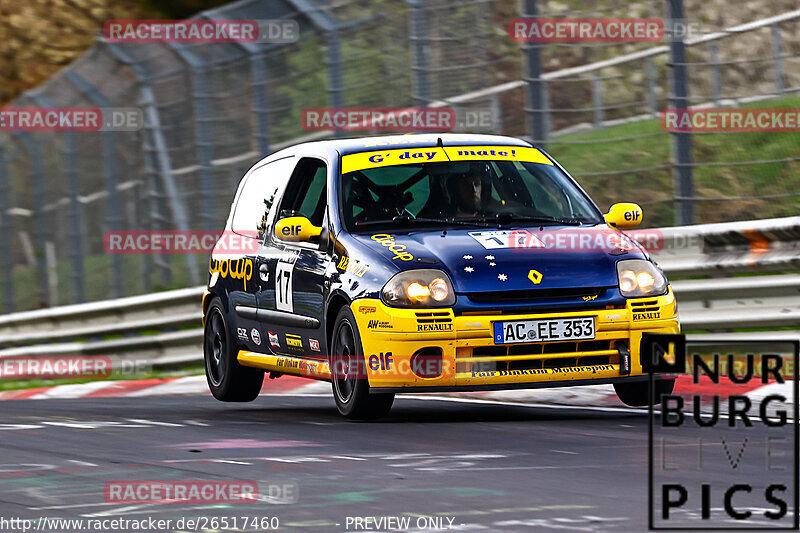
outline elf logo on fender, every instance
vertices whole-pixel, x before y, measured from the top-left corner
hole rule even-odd
[[[418,332],[425,332],[448,331],[452,331],[452,323],[434,323],[432,324],[418,324]]]

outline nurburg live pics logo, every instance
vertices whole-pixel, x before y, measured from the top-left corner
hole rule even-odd
[[[798,357],[800,341],[708,340],[687,342],[685,336],[644,333],[641,345],[643,371],[648,372],[651,400],[655,397],[658,377],[678,376],[675,392],[657,399],[661,413],[656,418],[652,404],[649,410],[648,518],[650,530],[797,530],[800,525],[798,491]]]

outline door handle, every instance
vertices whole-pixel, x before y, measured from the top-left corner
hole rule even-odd
[[[262,281],[267,282],[269,279],[269,274],[268,265],[266,264],[261,264],[259,267],[259,276]]]

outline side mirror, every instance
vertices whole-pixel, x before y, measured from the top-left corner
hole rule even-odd
[[[276,223],[274,231],[277,238],[284,241],[293,242],[312,242],[312,238],[319,238],[322,228],[313,225],[308,218],[301,216],[291,216],[280,220]]]
[[[620,229],[634,227],[640,224],[643,218],[643,213],[641,207],[634,203],[616,203],[610,207],[609,212],[603,216],[608,225]]]

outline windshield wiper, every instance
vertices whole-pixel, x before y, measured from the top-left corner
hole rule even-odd
[[[410,223],[433,224],[439,224],[462,225],[473,227],[492,227],[492,224],[480,220],[466,219],[457,219],[451,218],[443,219],[414,217],[407,215],[398,215],[390,219],[383,219],[364,221],[355,221],[355,227],[365,227],[377,225],[396,223]]]
[[[580,225],[586,222],[585,220],[577,219],[550,217],[552,216],[533,216],[519,215],[512,213],[499,213],[492,216],[473,217],[461,220],[480,222],[493,222],[497,224],[508,224],[514,222],[534,222],[555,224],[568,225]]]

